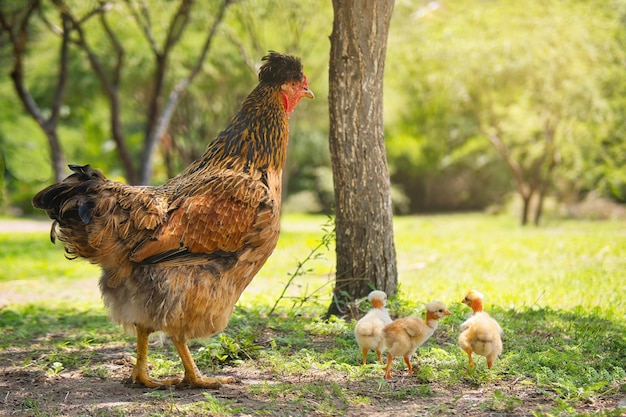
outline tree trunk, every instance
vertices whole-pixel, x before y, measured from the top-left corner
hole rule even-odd
[[[383,81],[386,46],[390,19],[394,4],[393,0],[366,0],[359,2],[347,2],[340,0],[333,0],[334,20],[331,42],[329,91],[330,135],[330,148],[334,179],[336,222],[336,281],[333,300],[326,315],[343,315],[347,304],[356,298],[364,297],[374,288],[391,295],[397,292],[397,270],[393,231],[393,218],[390,187],[383,128]]]
[[[522,205],[521,221],[521,225],[524,226],[528,224],[528,221],[530,209],[530,205],[532,198],[533,193],[531,193],[527,195],[521,195],[522,199],[523,207]]]

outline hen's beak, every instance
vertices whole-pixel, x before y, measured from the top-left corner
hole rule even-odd
[[[314,98],[314,94],[311,90],[307,88],[304,92],[303,94],[304,96],[312,99]]]

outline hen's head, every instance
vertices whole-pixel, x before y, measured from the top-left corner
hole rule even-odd
[[[303,72],[303,68],[300,59],[297,57],[281,54],[272,50],[270,53],[262,58],[264,62],[259,71],[259,83],[280,87],[286,110],[289,115],[303,97],[314,98],[313,92],[309,89],[307,79]]]

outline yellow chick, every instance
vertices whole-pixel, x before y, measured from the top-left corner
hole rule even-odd
[[[387,310],[384,308],[387,300],[387,296],[385,292],[376,290],[372,292],[367,296],[373,307],[368,313],[357,322],[354,332],[357,342],[362,352],[362,365],[365,365],[367,361],[367,353],[372,350],[376,352],[379,362],[382,362],[382,351],[384,347],[384,342],[382,332],[383,327],[392,321]]]
[[[503,331],[498,322],[483,311],[483,294],[473,289],[467,293],[467,294],[462,302],[472,308],[473,312],[471,317],[464,322],[461,326],[461,332],[458,340],[460,348],[467,353],[469,360],[469,365],[472,369],[475,366],[472,357],[472,352],[486,357],[488,369],[491,369],[494,361],[500,354],[503,348],[502,339]]]
[[[415,352],[434,332],[438,326],[438,320],[447,315],[451,314],[444,303],[437,301],[432,301],[426,305],[426,314],[425,321],[417,317],[409,317],[397,319],[383,328],[383,333],[385,344],[388,350],[385,374],[385,379],[391,379],[391,367],[394,356],[402,356],[408,368],[408,375],[413,375],[413,368],[411,364],[410,358]]]

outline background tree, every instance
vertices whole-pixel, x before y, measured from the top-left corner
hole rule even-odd
[[[397,289],[397,270],[393,231],[390,183],[386,157],[383,124],[383,80],[387,39],[390,19],[394,4],[393,0],[369,0],[357,3],[333,0],[334,19],[331,43],[329,85],[330,147],[335,189],[336,279],[333,299],[327,314],[346,314],[345,305],[355,298],[366,296],[373,288],[384,291],[389,295],[395,294]]]
[[[13,65],[10,74],[15,91],[26,111],[36,122],[42,130],[47,138],[50,150],[50,159],[55,179],[59,181],[65,177],[65,158],[57,131],[68,79],[68,66],[71,25],[67,15],[61,11],[60,16],[62,31],[59,52],[57,81],[52,97],[46,105],[50,111],[42,110],[43,105],[36,100],[30,90],[26,80],[26,66],[25,62],[31,34],[31,20],[40,13],[41,3],[37,0],[33,0],[19,7],[14,3],[0,7],[0,27],[5,34],[12,49]]]
[[[540,1],[526,2],[523,7],[514,2],[498,1],[487,7],[476,7],[476,1],[432,2],[415,11],[405,4],[392,23],[406,29],[392,37],[394,54],[388,58],[399,71],[390,83],[395,92],[402,90],[408,92],[400,98],[392,94],[390,124],[400,120],[391,133],[389,146],[394,179],[400,181],[408,192],[421,181],[413,181],[416,175],[424,174],[428,181],[412,195],[412,202],[422,198],[432,203],[433,195],[443,196],[443,207],[453,208],[455,199],[465,207],[478,208],[498,201],[493,191],[505,196],[513,185],[523,203],[521,223],[530,221],[530,209],[534,207],[534,222],[539,222],[546,193],[558,191],[569,171],[580,173],[581,160],[575,150],[594,148],[598,138],[606,135],[606,126],[614,111],[608,103],[605,88],[608,74],[621,53],[615,41],[619,20],[612,12],[616,2]],[[410,41],[426,46],[409,51],[399,46]],[[472,207],[471,196],[486,196],[479,205]]]
[[[5,7],[0,8],[0,23],[9,36],[13,49],[14,68],[12,74],[16,91],[25,107],[42,128],[49,140],[56,180],[65,177],[65,159],[56,130],[69,75],[68,64],[70,45],[74,45],[84,53],[91,69],[99,81],[109,104],[110,130],[128,182],[147,184],[152,178],[153,158],[156,146],[167,131],[170,121],[180,98],[199,72],[207,55],[217,29],[231,0],[223,0],[218,7],[197,55],[190,60],[189,70],[172,83],[169,65],[176,47],[189,25],[193,6],[193,0],[179,0],[164,35],[156,33],[153,23],[153,15],[146,2],[125,1],[125,6],[143,35],[154,59],[153,72],[151,76],[152,85],[147,96],[145,113],[144,138],[139,167],[135,168],[123,129],[122,114],[121,84],[123,80],[125,57],[130,53],[122,40],[124,28],[111,22],[119,17],[121,3],[117,2],[101,2],[95,7],[58,0],[52,0],[53,7],[41,0],[31,0],[20,8],[12,10]],[[49,117],[45,118],[29,92],[25,79],[24,60],[29,41],[36,32],[35,25],[46,27],[61,38],[61,47],[58,61],[59,75]],[[104,42],[95,47],[98,42],[90,39],[89,33],[96,32],[104,36]],[[57,13],[61,23],[56,25],[54,17]],[[97,19],[97,28],[89,27]],[[174,85],[167,89],[167,81]],[[31,18],[38,18],[38,22],[32,22]],[[163,38],[159,46],[159,37]]]
[[[548,215],[577,214],[577,202],[597,194],[622,203],[625,199],[623,153],[625,109],[624,100],[624,0],[528,0],[523,7],[505,0],[495,0],[487,9],[481,0],[397,0],[394,6],[386,56],[384,111],[386,148],[392,187],[392,201],[396,214],[468,210],[516,210],[521,199],[513,172],[488,136],[495,133],[522,171],[525,185],[535,174],[549,172],[544,132],[554,131],[555,165],[543,193],[550,202]],[[257,61],[269,48],[301,55],[317,98],[293,115],[288,164],[285,170],[285,210],[332,213],[334,202],[326,98],[330,44],[326,35],[332,33],[332,3],[306,4],[292,0],[239,0],[229,4],[198,75],[180,96],[166,133],[158,139],[154,152],[152,182],[157,183],[177,173],[204,150],[207,142],[222,128],[255,81]],[[113,131],[111,119],[111,99],[80,44],[80,35],[69,18],[67,69],[69,77],[58,112],[57,133],[63,154],[70,162],[96,164],[114,179],[132,181],[130,165],[138,178],[140,159],[144,147],[148,104],[154,96],[155,55],[139,22],[144,20],[142,9],[147,9],[158,54],[182,0],[111,0],[104,2],[62,0],[82,27],[85,41],[99,61],[107,81],[113,80],[119,58],[106,24],[124,48],[118,92],[121,136]],[[5,183],[8,208],[28,212],[33,192],[52,180],[50,147],[41,127],[25,109],[12,84],[13,52],[7,31],[0,28],[0,97],[0,150],[5,160]],[[24,58],[24,82],[44,121],[55,114],[52,107],[58,86],[63,27],[58,0],[40,0],[38,11],[31,15]],[[194,66],[223,0],[194,3],[185,31],[170,52],[159,105],[164,110],[169,94]],[[16,2],[0,1],[1,13],[23,10],[31,1]],[[126,144],[129,164],[121,156],[120,136]],[[103,5],[107,12],[89,14]]]

